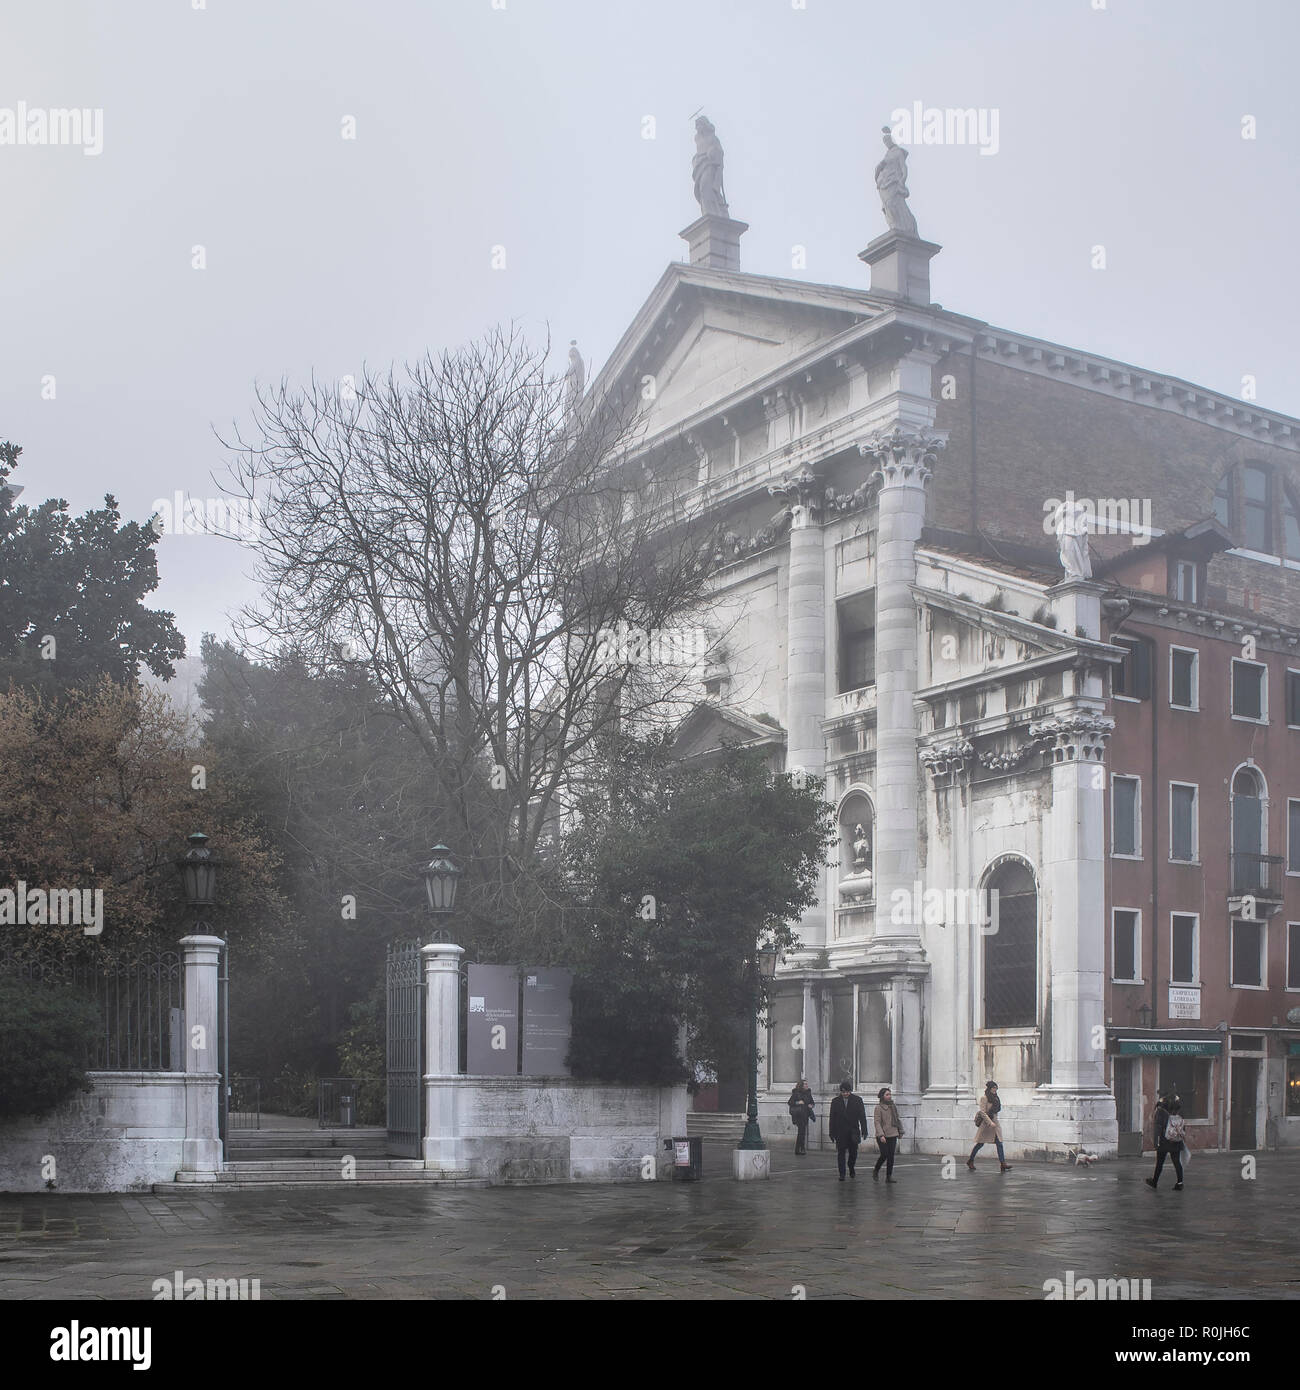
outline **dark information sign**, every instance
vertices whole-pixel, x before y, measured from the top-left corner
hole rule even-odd
[[[467,1071],[470,1075],[513,1076],[518,1074],[519,1012],[518,1001],[518,972],[514,966],[470,964],[468,968]]]
[[[523,975],[523,1074],[527,1076],[569,1076],[570,1072],[566,1059],[571,1037],[571,993],[572,973],[568,970],[544,968],[525,968]]]

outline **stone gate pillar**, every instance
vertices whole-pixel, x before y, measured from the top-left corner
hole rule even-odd
[[[451,943],[437,942],[423,946],[421,952],[424,973],[425,1043],[424,1085],[426,1099],[423,1156],[427,1168],[454,1169],[460,1167],[458,1109],[459,1083],[460,961],[465,949]]]
[[[180,939],[183,952],[184,996],[185,1137],[183,1141],[181,1173],[210,1176],[220,1172],[224,1161],[219,1131],[219,1048],[218,981],[220,951],[225,943],[220,937],[194,934]]]

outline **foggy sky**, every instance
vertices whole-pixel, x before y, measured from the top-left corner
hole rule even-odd
[[[1292,1],[1105,0],[857,0],[569,0],[287,0],[41,1],[0,15],[0,105],[102,109],[103,150],[0,145],[0,435],[25,447],[18,474],[28,503],[63,494],[78,513],[114,491],[126,516],[144,521],[158,496],[213,497],[227,461],[212,432],[248,418],[254,382],[353,373],[456,345],[507,319],[554,341],[557,367],[575,336],[593,376],[670,260],[686,257],[677,233],[699,214],[691,193],[692,113],[703,106],[724,144],[730,213],[751,225],[741,245],[743,269],[866,288],[869,275],[856,253],[886,228],[870,176],[891,111],[914,105],[995,109],[1000,148],[909,146],[911,202],[922,235],[945,246],[932,267],[933,297],[950,310],[1239,395],[1244,374],[1258,377],[1258,405],[1300,416],[1295,257],[1300,96],[1293,74],[1300,10]],[[225,611],[252,594],[244,551],[215,537],[165,536],[158,547],[163,582],[150,604],[174,610],[195,656],[201,631],[226,632]],[[1106,246],[1107,269],[1090,268],[1093,245]],[[806,246],[807,268],[791,270],[793,245]],[[492,246],[506,247],[506,270],[491,269]],[[1256,118],[1257,139],[1242,140],[1242,117]],[[206,270],[191,269],[193,246],[204,247]],[[346,116],[356,119],[356,140],[340,138]]]

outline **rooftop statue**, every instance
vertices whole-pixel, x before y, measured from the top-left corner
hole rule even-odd
[[[565,415],[572,415],[577,409],[582,397],[585,385],[585,365],[577,347],[576,339],[571,341],[568,357],[569,364],[565,376]]]
[[[907,203],[909,193],[907,185],[907,152],[894,143],[890,127],[882,127],[886,154],[875,168],[874,175],[888,227],[893,231],[912,237],[919,236],[916,221]]]
[[[1051,524],[1058,538],[1060,559],[1067,579],[1074,578],[1088,579],[1092,577],[1087,537],[1088,533],[1089,509],[1085,504],[1070,497],[1057,506],[1052,515]]]
[[[696,152],[692,165],[695,195],[703,215],[727,218],[729,214],[723,183],[723,150],[712,123],[704,115],[696,118]]]

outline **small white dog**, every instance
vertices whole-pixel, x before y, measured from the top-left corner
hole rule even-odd
[[[1072,1156],[1074,1163],[1078,1166],[1090,1166],[1098,1161],[1098,1156],[1082,1150],[1074,1152]]]

